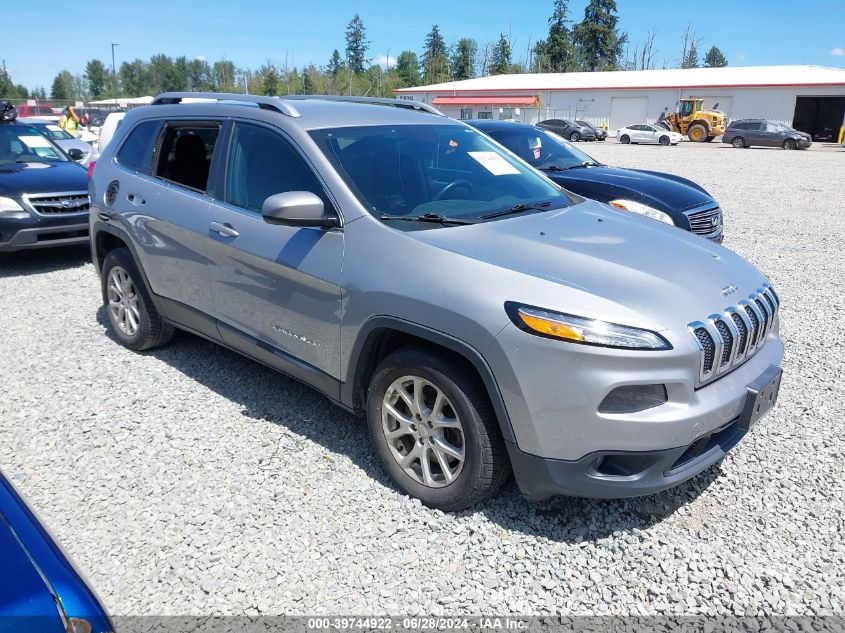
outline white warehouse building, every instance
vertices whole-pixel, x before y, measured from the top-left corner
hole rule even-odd
[[[702,97],[707,108],[716,108],[726,113],[729,119],[762,118],[779,121],[811,134],[828,127],[838,131],[845,118],[845,69],[806,65],[783,66],[735,67],[657,70],[499,75],[395,90],[399,98],[419,100],[438,107],[444,114],[461,119],[478,118],[511,119],[532,123],[553,118],[584,120],[596,126],[607,125],[611,132],[625,125],[655,122],[662,113],[674,111],[679,98]]]

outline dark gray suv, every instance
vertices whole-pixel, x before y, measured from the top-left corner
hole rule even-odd
[[[532,497],[566,494],[608,498],[646,494],[678,484],[720,460],[774,404],[780,382],[783,347],[778,336],[779,299],[763,274],[734,253],[687,231],[569,193],[479,131],[415,102],[328,97],[281,98],[220,94],[161,94],[152,105],[130,111],[92,171],[91,242],[106,313],[116,338],[130,349],[145,350],[166,343],[175,327],[196,333],[309,384],[341,406],[367,418],[375,450],[398,487],[433,507],[456,511],[487,497],[513,472],[521,489]]]
[[[723,143],[728,143],[737,148],[756,146],[769,147],[779,147],[790,150],[809,148],[812,144],[812,140],[809,134],[795,130],[781,123],[760,119],[744,119],[731,122],[722,139]]]

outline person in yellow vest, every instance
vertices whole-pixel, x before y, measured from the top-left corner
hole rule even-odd
[[[64,111],[59,121],[59,126],[72,135],[76,137],[78,125],[81,121],[71,106],[68,106]]]

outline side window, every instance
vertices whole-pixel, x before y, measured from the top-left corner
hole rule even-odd
[[[134,171],[148,174],[150,169],[152,148],[156,140],[160,122],[153,120],[148,120],[137,125],[129,134],[121,147],[118,151],[116,157],[118,163],[123,166]]]
[[[259,126],[237,123],[234,128],[227,161],[225,199],[227,203],[260,213],[264,201],[271,195],[291,191],[310,191],[322,199],[327,211],[333,208],[320,182],[310,168],[291,145],[277,133]]]
[[[220,124],[216,122],[168,124],[158,157],[155,175],[175,183],[197,191],[206,191],[211,159],[220,130]]]
[[[770,132],[779,132],[781,131],[778,124],[770,122],[765,123],[765,131]]]

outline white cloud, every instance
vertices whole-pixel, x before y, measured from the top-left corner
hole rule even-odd
[[[396,57],[389,55],[380,55],[375,58],[375,63],[383,67],[391,67],[395,66],[396,62]]]
[[[204,57],[206,56],[200,55],[195,58],[196,61],[204,62],[208,58]]]
[[[845,49],[844,49],[840,47],[834,47],[830,52],[831,55],[837,57],[845,57]]]

